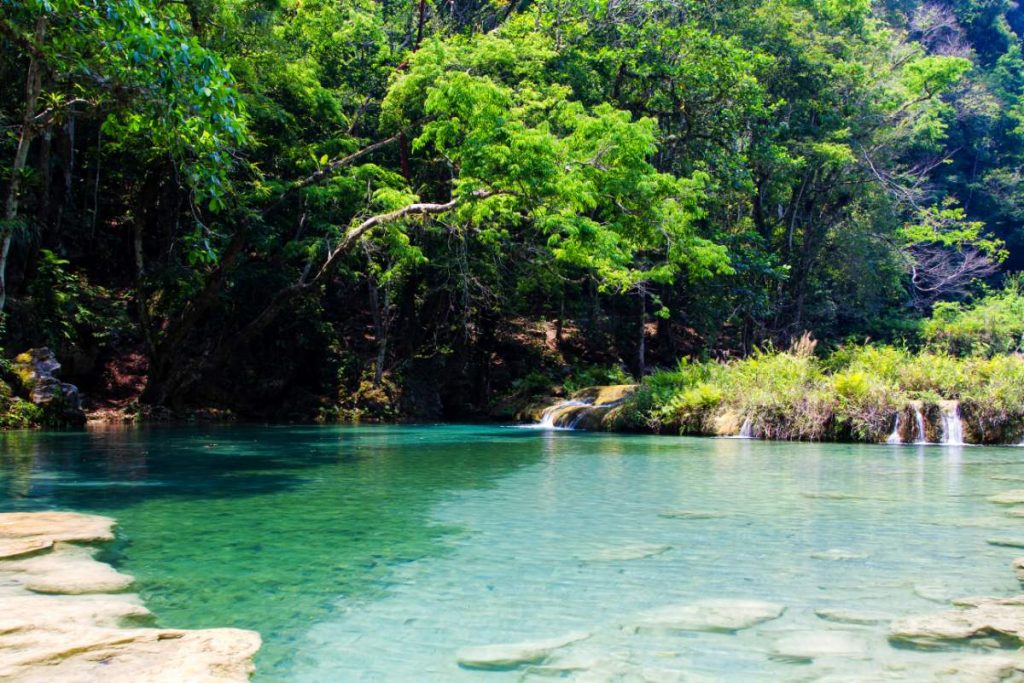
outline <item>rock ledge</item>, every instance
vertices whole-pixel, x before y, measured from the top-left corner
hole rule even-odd
[[[180,630],[144,627],[139,621],[151,616],[136,595],[122,592],[134,579],[93,558],[98,549],[88,544],[113,540],[113,518],[65,512],[33,513],[0,513],[0,628],[0,680],[21,683],[60,681],[119,683],[143,681],[155,683],[247,681],[254,668],[251,660],[262,642],[257,632],[235,629]]]

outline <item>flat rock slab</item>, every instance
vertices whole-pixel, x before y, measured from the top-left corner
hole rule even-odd
[[[82,629],[57,641],[52,639],[36,644],[29,653],[20,657],[0,657],[0,679],[28,683],[51,683],[55,681],[110,683],[179,683],[184,681],[221,682],[247,681],[253,670],[251,659],[261,644],[258,633],[236,629],[210,629],[198,631],[181,631],[161,629]]]
[[[1024,661],[1020,656],[1000,655],[978,655],[961,658],[947,665],[940,667],[936,672],[936,680],[946,683],[1004,683],[1011,680],[1020,680],[1014,675],[1024,671]]]
[[[113,530],[116,523],[114,519],[108,517],[67,512],[50,511],[26,513],[0,513],[0,538],[27,538],[40,537],[55,541],[88,543],[113,541],[114,537]]]
[[[1002,505],[1020,505],[1024,504],[1024,489],[1017,489],[1004,492],[990,496],[987,500],[990,502]]]
[[[71,594],[116,592],[126,589],[135,580],[131,576],[117,572],[113,567],[94,559],[96,548],[56,542],[50,552],[21,559],[8,560],[0,562],[0,571],[30,591],[41,593]]]
[[[699,631],[731,633],[780,617],[786,609],[783,605],[756,600],[708,599],[686,604],[668,606],[649,611],[639,615],[633,625],[637,630]]]
[[[953,642],[1000,636],[1020,641],[1024,639],[1024,599],[1019,598],[964,598],[957,601],[962,608],[931,614],[913,616],[895,621],[890,628],[890,639],[899,642],[906,642],[925,647],[935,647]]]
[[[628,545],[604,548],[588,554],[580,558],[586,561],[599,562],[639,560],[664,553],[671,549],[670,545],[640,543]]]
[[[461,648],[456,653],[456,659],[461,667],[473,669],[504,670],[517,668],[524,665],[541,663],[549,657],[557,650],[573,643],[587,639],[592,634],[585,632],[574,632],[562,636],[541,640],[507,644],[496,644]]]
[[[948,604],[952,600],[953,596],[951,587],[944,583],[916,583],[913,587],[913,591],[917,596],[929,601]]]
[[[772,649],[773,655],[777,657],[807,661],[822,658],[838,657],[857,658],[864,657],[867,652],[867,644],[861,635],[845,631],[808,631],[792,633],[774,642]]]
[[[121,593],[133,580],[94,558],[97,548],[79,544],[112,540],[114,519],[63,512],[0,514],[0,680],[16,683],[50,683],[61,680],[76,683],[240,683],[248,680],[254,669],[251,659],[260,646],[259,633],[237,629],[180,630],[124,627],[129,620],[137,623],[152,616],[136,595]]]
[[[0,560],[17,558],[47,550],[53,547],[54,541],[46,538],[37,538],[0,538]]]
[[[820,609],[815,612],[816,616],[823,620],[838,623],[857,625],[873,625],[891,622],[891,616],[879,612],[861,611],[838,608],[836,609]]]

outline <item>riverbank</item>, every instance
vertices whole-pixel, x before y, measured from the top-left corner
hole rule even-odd
[[[113,518],[65,512],[0,513],[0,599],[5,607],[0,617],[0,679],[21,683],[68,681],[114,683],[204,681],[223,683],[247,681],[254,670],[252,659],[261,644],[257,632],[230,628],[187,630],[147,627],[153,616],[136,595],[126,592],[134,579],[95,559],[99,544],[113,541]]]
[[[814,355],[813,342],[782,352],[764,352],[729,362],[680,362],[676,369],[654,372],[637,385],[585,389],[524,413],[521,419],[556,426],[598,430],[708,436],[730,436],[778,440],[889,443],[1018,445],[1024,440],[1024,356],[1013,354],[959,358],[939,352],[914,353],[890,346],[850,346],[823,357]]]

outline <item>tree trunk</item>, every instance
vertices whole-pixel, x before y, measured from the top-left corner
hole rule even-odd
[[[637,357],[638,365],[638,377],[642,379],[646,370],[646,292],[642,290],[639,293],[640,298],[639,335],[638,353]]]
[[[25,96],[25,108],[5,204],[4,218],[0,231],[0,307],[0,315],[4,311],[7,297],[7,287],[6,274],[10,247],[18,215],[21,176],[26,164],[29,150],[36,133],[33,123],[36,108],[42,87],[42,67],[37,57],[33,54],[30,58],[26,77]],[[41,16],[36,20],[35,41],[38,46],[43,43],[47,27],[46,18]]]

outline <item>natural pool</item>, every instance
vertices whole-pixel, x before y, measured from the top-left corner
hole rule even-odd
[[[609,435],[472,426],[334,427],[238,427],[139,429],[82,433],[9,433],[0,437],[0,510],[68,509],[113,515],[120,521],[119,538],[105,558],[138,578],[137,588],[162,625],[188,628],[234,626],[258,630],[264,636],[257,681],[512,681],[577,676],[579,680],[812,680],[831,673],[852,680],[931,680],[931,669],[951,654],[891,648],[885,623],[854,625],[823,620],[815,611],[842,610],[892,617],[941,610],[950,598],[968,595],[1011,595],[1021,592],[1009,565],[1023,550],[989,545],[987,538],[1024,538],[1024,519],[1010,517],[985,497],[1024,486],[1024,449],[769,443],[741,440]],[[786,605],[784,616],[734,634],[637,630],[631,627],[643,610],[708,598],[752,598]],[[482,672],[459,669],[453,652],[460,647],[546,638],[583,630],[594,635],[559,652],[556,660],[578,662],[579,670]],[[851,651],[810,661],[779,655],[780,643],[803,642],[824,631],[838,632]]]

